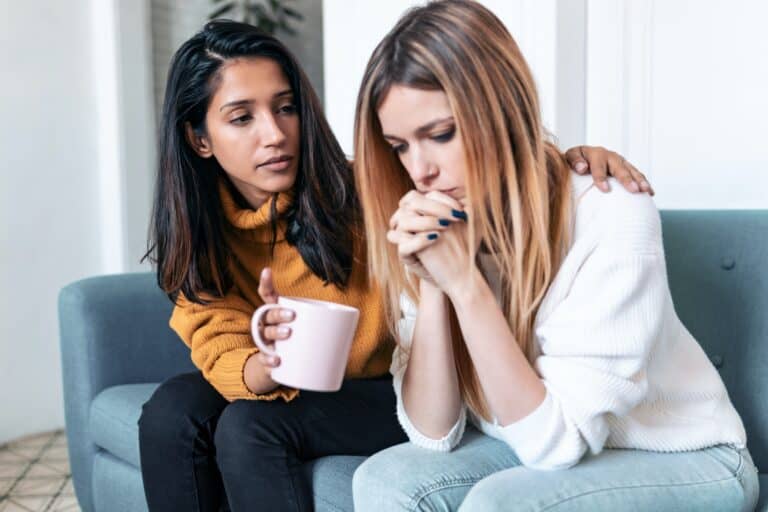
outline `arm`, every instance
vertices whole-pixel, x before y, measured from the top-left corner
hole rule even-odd
[[[205,305],[195,304],[180,296],[171,318],[170,325],[190,348],[193,362],[202,371],[205,378],[228,400],[249,399],[271,400],[279,398],[291,401],[298,393],[295,389],[279,388],[269,375],[269,369],[254,356],[260,351],[253,345],[250,322],[255,307],[241,297],[237,290],[233,288],[224,298],[213,300]]]
[[[403,412],[417,432],[408,432],[411,438],[425,437],[419,445],[447,451],[454,446],[460,438],[465,418],[453,356],[447,298],[440,289],[422,279],[420,286],[420,298],[410,350],[410,355],[402,380],[401,392]]]
[[[659,229],[647,225],[636,231],[629,220],[599,245],[579,268],[566,297],[536,329],[543,353],[536,361],[536,375],[519,352],[510,331],[504,324],[499,307],[491,308],[487,296],[478,293],[471,299],[452,295],[467,343],[485,393],[502,429],[503,438],[516,452],[525,465],[543,469],[565,468],[576,464],[587,451],[597,453],[601,451],[610,432],[609,418],[626,415],[644,399],[647,387],[645,368],[649,353],[659,336],[665,307],[670,305]],[[584,307],[585,304],[600,304],[599,308]]]
[[[397,397],[397,412],[399,420],[412,443],[422,447],[447,452],[456,445],[462,437],[466,420],[466,409],[461,399],[453,353],[447,296],[434,283],[414,254],[425,246],[434,242],[425,235],[447,229],[445,221],[441,224],[439,219],[461,220],[453,215],[462,206],[447,196],[433,201],[414,191],[404,197],[398,210],[392,217],[388,237],[389,241],[397,245],[401,261],[413,273],[420,277],[420,300],[418,307],[406,298],[400,302],[404,317],[399,326],[399,343],[394,355],[392,365],[393,383]]]

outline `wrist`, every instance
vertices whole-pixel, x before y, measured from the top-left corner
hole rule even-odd
[[[445,298],[445,295],[442,289],[436,284],[430,280],[426,279],[420,279],[419,286],[420,300],[441,299]]]
[[[243,372],[243,379],[246,386],[252,393],[257,394],[267,393],[277,388],[280,385],[272,379],[270,373],[270,369],[260,363],[257,357],[257,352],[249,357],[246,361]]]
[[[484,277],[477,267],[473,266],[472,270],[467,275],[452,282],[451,288],[445,291],[447,295],[456,310],[462,309],[480,301],[491,299],[495,302],[495,298],[491,289]]]

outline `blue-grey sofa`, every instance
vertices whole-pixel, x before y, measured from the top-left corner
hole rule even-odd
[[[161,381],[178,373],[192,370],[188,350],[167,325],[172,305],[156,286],[155,277],[149,273],[97,277],[79,281],[64,288],[59,295],[59,309],[66,423],[72,473],[77,497],[84,512],[140,512],[146,509],[140,472],[137,423],[142,405]],[[761,493],[759,510],[768,510],[768,210],[760,211],[664,211],[662,217],[670,285],[679,316],[703,346],[720,373],[747,428],[749,448],[760,471]],[[313,480],[317,511],[352,511],[351,478],[362,457],[326,457],[305,465]]]

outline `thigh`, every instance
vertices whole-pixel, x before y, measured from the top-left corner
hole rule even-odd
[[[146,421],[150,417],[155,417],[164,423],[176,424],[185,419],[191,419],[195,422],[205,422],[218,417],[229,403],[202,375],[201,371],[196,371],[175,376],[162,383],[143,406],[141,421]]]
[[[215,460],[213,440],[217,420],[228,403],[203,377],[199,371],[176,376],[162,383],[144,406],[139,422],[139,441],[141,468],[145,494],[149,508],[154,511],[168,510],[219,511],[225,500],[221,478]]]
[[[267,443],[286,447],[291,455],[305,461],[328,455],[368,455],[382,449],[404,441],[405,436],[396,419],[394,394],[390,378],[346,380],[338,392],[328,393],[303,391],[292,401],[251,401],[239,400],[227,406],[220,420],[217,435],[217,445],[231,443],[239,450],[251,440],[257,444]]]
[[[743,477],[753,478],[743,472],[748,471],[754,474],[747,454],[731,447],[720,446],[697,451],[678,453],[663,453],[634,450],[606,450],[596,456],[589,456],[572,468],[556,471],[539,471],[523,467],[512,468],[495,474],[479,482],[466,498],[460,510],[476,512],[500,510],[510,506],[519,511],[611,511],[616,510],[670,512],[707,510],[740,511],[749,499],[742,484]]]
[[[505,469],[519,465],[519,461],[512,450],[504,443],[481,433],[469,426],[458,448],[448,453],[428,450],[406,443],[390,448],[371,457],[358,468],[353,479],[355,510],[362,512],[382,510],[399,510],[416,511],[420,510],[441,511],[456,510],[473,485],[487,476]]]

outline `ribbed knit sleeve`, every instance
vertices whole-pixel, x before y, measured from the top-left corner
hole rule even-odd
[[[646,398],[648,388],[647,369],[649,357],[657,340],[664,336],[662,330],[671,309],[658,215],[654,210],[640,211],[640,218],[616,219],[617,228],[604,233],[600,242],[583,261],[568,289],[552,290],[554,296],[561,295],[562,299],[552,311],[543,305],[535,334],[542,353],[534,364],[547,390],[546,398],[540,406],[520,421],[501,427],[501,437],[513,448],[524,465],[540,469],[559,469],[575,465],[586,452],[597,453],[602,450],[611,431],[611,418],[624,417]]]
[[[411,343],[416,319],[417,307],[405,296],[400,300],[403,316],[398,325],[398,334],[400,341],[393,354],[390,371],[393,377],[393,384],[396,397],[396,404],[397,417],[407,436],[412,443],[423,448],[439,451],[447,452],[453,449],[460,441],[463,436],[466,424],[467,415],[466,406],[462,404],[459,417],[454,425],[445,437],[438,439],[431,438],[421,433],[411,422],[405,409],[402,396],[402,383],[407,368]]]
[[[231,401],[238,399],[263,400],[273,400],[279,398],[289,401],[297,396],[298,390],[281,387],[270,393],[262,394],[254,394],[247,387],[244,380],[244,369],[247,359],[258,351],[253,342],[251,331],[251,317],[256,308],[238,294],[236,288],[221,299],[214,300],[205,305],[194,304],[180,295],[170,320],[170,326],[190,348],[192,361],[202,372],[204,376],[222,396]]]

